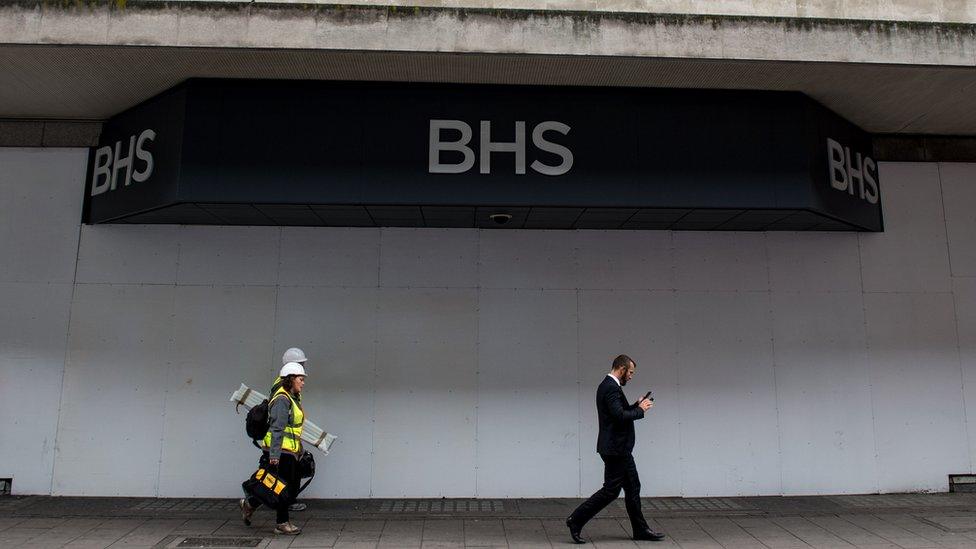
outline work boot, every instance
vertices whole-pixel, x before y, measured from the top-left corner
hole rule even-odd
[[[255,509],[249,505],[246,498],[242,498],[239,503],[241,511],[241,515],[245,525],[250,526],[251,524],[251,518],[255,511]]]
[[[285,522],[287,523],[277,524],[274,530],[274,534],[293,535],[297,535],[301,533],[301,528],[298,527],[289,522]]]
[[[290,512],[298,512],[303,511],[307,509],[307,505],[299,502],[291,503],[288,508]]]

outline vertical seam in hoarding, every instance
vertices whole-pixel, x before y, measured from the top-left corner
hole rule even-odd
[[[169,389],[169,379],[172,374],[173,366],[172,361],[167,361],[162,383],[163,387],[159,440],[160,444],[154,486],[154,497],[160,497],[161,474],[164,451],[165,447],[166,419],[166,410],[168,401]],[[174,283],[170,301],[169,346],[166,356],[171,357],[175,346],[176,308],[177,295],[179,286]]]
[[[877,430],[877,423],[875,411],[873,382],[871,373],[872,361],[870,350],[870,339],[867,320],[867,310],[866,306],[861,245],[862,233],[856,233],[858,248],[858,269],[861,293],[862,307],[862,327],[864,331],[864,344],[862,357],[867,378],[872,425],[872,435],[874,450],[874,484],[875,492],[880,492],[880,479]]]
[[[776,414],[777,449],[778,457],[779,481],[779,491],[781,495],[785,494],[783,476],[782,429],[780,406],[780,394],[777,376],[777,358],[775,340],[775,312],[773,295],[770,272],[770,266],[769,245],[767,233],[761,233],[764,243],[763,247],[765,268],[767,280],[768,332],[771,357],[771,367],[774,389],[774,399]]]
[[[476,240],[476,259],[475,320],[475,352],[474,356],[475,364],[475,395],[474,420],[474,496],[479,498],[480,458],[480,414],[480,342],[481,338],[480,325],[480,304],[481,290],[480,286],[481,250],[481,231],[478,231],[478,236]]]
[[[268,364],[272,364],[272,369],[276,370],[277,361],[278,337],[278,312],[281,282],[281,261],[282,255],[281,251],[283,240],[283,228],[279,227],[278,257],[274,298],[274,305],[272,323],[272,338],[269,361]],[[274,371],[269,379],[276,379],[278,372]]]
[[[382,263],[383,228],[377,228],[377,244],[376,248],[377,270],[377,277],[374,294],[373,315],[373,354],[372,359],[373,373],[370,408],[370,452],[369,459],[370,467],[368,495],[371,499],[374,495],[373,489],[375,457],[376,410],[378,373],[379,337],[380,314]]]
[[[577,333],[576,372],[577,398],[577,440],[578,458],[577,462],[578,482],[578,486],[577,497],[582,496],[582,472],[583,468],[582,459],[582,434],[581,430],[582,410],[582,398],[581,359],[580,355],[581,351],[581,315],[582,311],[581,302],[582,289],[576,288],[576,329]]]
[[[65,380],[70,349],[70,342],[71,324],[77,280],[78,265],[80,257],[80,246],[82,235],[83,223],[78,224],[78,238],[76,244],[75,263],[71,283],[71,290],[69,299],[67,323],[65,333],[61,383],[59,395],[58,412],[52,450],[52,458],[51,475],[48,494],[54,495],[54,485],[58,452],[58,444],[62,414],[63,405]],[[87,194],[87,183],[84,187],[84,193]],[[86,174],[87,172],[87,160],[86,162]]]
[[[943,163],[936,163],[940,189],[940,199],[942,208],[943,220],[946,242],[946,251],[949,269],[950,292],[952,297],[957,361],[959,367],[960,381],[960,387],[963,409],[963,421],[969,467],[969,471],[973,472],[972,448],[968,424],[968,409],[966,397],[965,380],[960,342],[958,314],[956,303],[955,286],[953,282],[952,256],[949,244],[949,235],[944,196],[945,192],[941,168]]]

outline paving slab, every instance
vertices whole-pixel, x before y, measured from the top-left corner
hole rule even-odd
[[[88,549],[119,548],[172,549],[188,537],[201,538],[213,546],[247,538],[257,549],[372,548],[445,548],[464,547],[551,548],[567,545],[570,540],[564,519],[583,500],[563,498],[522,500],[472,499],[367,500],[306,500],[308,511],[292,514],[292,521],[305,529],[300,536],[274,536],[274,511],[259,508],[250,527],[242,524],[236,500],[172,498],[62,498],[42,496],[22,496],[0,500],[0,549],[23,549],[65,547]],[[659,543],[633,541],[623,501],[614,502],[584,528],[583,534],[593,548],[650,547],[673,549],[854,549],[976,549],[976,494],[897,494],[889,495],[759,498],[644,498],[643,509],[651,527],[669,536]]]

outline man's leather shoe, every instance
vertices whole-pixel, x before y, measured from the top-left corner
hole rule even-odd
[[[571,518],[567,518],[566,523],[567,527],[569,528],[571,537],[574,543],[579,544],[584,544],[587,542],[581,538],[581,527],[576,525]]]
[[[664,533],[659,533],[649,529],[647,529],[642,531],[636,532],[633,537],[634,540],[657,541],[662,541],[665,537]]]

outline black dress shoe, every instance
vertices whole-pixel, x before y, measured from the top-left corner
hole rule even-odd
[[[634,540],[657,541],[662,541],[666,536],[662,533],[655,532],[649,529],[647,529],[639,532],[635,532],[633,538]]]
[[[570,531],[571,538],[575,544],[584,544],[587,542],[581,538],[581,527],[576,525],[571,518],[567,518],[566,524]]]

